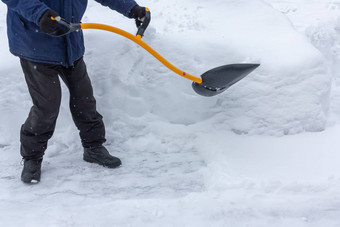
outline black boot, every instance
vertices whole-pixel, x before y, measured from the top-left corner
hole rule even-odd
[[[24,165],[23,170],[21,176],[21,180],[25,183],[32,184],[37,183],[40,181],[41,173],[41,167],[42,159],[34,159],[28,160],[24,159]]]
[[[95,163],[105,166],[103,167],[114,168],[118,167],[121,165],[121,161],[120,159],[109,154],[109,153],[105,147],[103,146],[99,146],[101,147],[88,148],[84,148],[84,151],[83,160],[91,163]]]

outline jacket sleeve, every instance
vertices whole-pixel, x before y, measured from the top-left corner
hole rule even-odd
[[[107,6],[112,9],[122,14],[127,17],[129,17],[129,14],[131,10],[134,6],[139,5],[133,0],[95,0],[104,6]]]
[[[40,18],[45,11],[49,9],[49,7],[45,4],[38,0],[2,0],[7,6],[9,9],[14,11],[26,19],[35,23],[38,24]]]

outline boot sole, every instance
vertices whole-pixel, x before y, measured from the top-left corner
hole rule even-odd
[[[85,155],[83,158],[84,161],[91,163],[95,163],[108,168],[116,168],[120,166],[121,166],[122,163],[121,162],[117,162],[117,164],[111,165],[105,165],[105,164],[100,162],[96,160],[91,158],[87,158]]]
[[[32,179],[28,181],[29,180],[25,180],[21,178],[21,181],[26,184],[37,184],[41,181],[40,180]]]

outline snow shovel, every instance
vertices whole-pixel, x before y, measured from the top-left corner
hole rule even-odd
[[[151,14],[148,8],[146,10],[146,16],[140,20],[144,21],[139,28],[136,35],[134,35],[118,28],[104,24],[90,23],[71,23],[60,17],[52,18],[62,25],[59,31],[52,35],[57,36],[62,36],[75,31],[83,29],[97,29],[104,30],[118,34],[133,41],[142,47],[157,59],[168,68],[179,75],[192,81],[193,81],[192,86],[195,92],[200,95],[209,97],[214,96],[223,92],[231,86],[245,77],[258,67],[261,64],[234,64],[226,65],[214,68],[202,74],[200,79],[177,68],[169,62],[142,40],[143,35],[151,20]]]

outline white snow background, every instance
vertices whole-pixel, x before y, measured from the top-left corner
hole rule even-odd
[[[99,111],[104,117],[107,134],[106,146],[112,154],[122,158],[123,165],[117,169],[109,169],[83,161],[80,140],[68,109],[68,91],[63,85],[63,99],[55,133],[49,144],[42,166],[42,179],[38,185],[28,186],[20,181],[21,170],[19,148],[19,129],[27,116],[31,103],[18,59],[9,53],[6,32],[6,5],[0,5],[0,226],[251,226],[286,226],[331,227],[340,226],[340,22],[340,0],[267,0],[195,0],[150,1],[138,0],[139,4],[151,8],[152,20],[143,40],[180,69],[197,76],[214,67],[235,63],[261,63],[261,67],[222,94],[211,98],[199,96],[192,90],[190,81],[171,72],[143,49],[129,40],[112,33],[96,30],[84,30],[86,46],[85,59],[93,85]],[[90,0],[83,22],[105,23],[135,33],[134,22]]]

